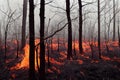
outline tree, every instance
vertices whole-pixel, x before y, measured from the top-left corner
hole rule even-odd
[[[120,22],[119,21],[119,16],[118,19],[118,44],[120,48],[120,33],[119,26],[120,28],[119,24]]]
[[[72,57],[72,27],[70,13],[70,0],[66,0],[66,13],[68,24],[68,46],[67,55],[67,59],[71,59],[69,58]]]
[[[116,22],[115,24],[116,19],[115,8],[115,0],[113,0],[113,41],[115,41],[115,38],[116,34],[115,36],[116,29],[115,31]]]
[[[24,0],[23,5],[23,12],[22,25],[22,31],[21,44],[21,49],[24,48],[26,41],[25,36],[26,38],[26,24],[27,12],[27,0]]]
[[[79,8],[79,52],[82,53],[83,53],[82,40],[82,22],[83,24],[82,19],[82,1],[80,0],[78,0]]]
[[[98,45],[99,57],[101,60],[101,53],[100,40],[100,0],[98,0]]]
[[[29,0],[29,44],[30,46],[29,53],[30,51],[29,56],[29,80],[36,80],[35,77],[35,54],[34,56],[35,49],[34,36],[35,35],[34,32],[34,0]]]
[[[45,80],[45,50],[44,37],[45,21],[45,0],[41,0],[40,5],[40,63],[39,76],[39,80]]]

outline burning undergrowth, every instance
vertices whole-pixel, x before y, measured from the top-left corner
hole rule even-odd
[[[102,49],[102,60],[98,59],[97,55],[98,55],[97,47],[97,43],[94,43],[94,57],[92,60],[91,55],[91,51],[90,47],[89,42],[85,42],[83,43],[84,53],[82,55],[78,53],[78,41],[74,41],[72,42],[76,44],[74,46],[73,44],[73,49],[75,48],[77,54],[75,55],[73,55],[73,60],[69,60],[65,59],[67,58],[67,43],[59,45],[59,52],[58,50],[58,46],[57,41],[54,40],[54,41],[51,46],[51,44],[49,44],[50,54],[50,59],[49,57],[50,63],[50,65],[48,65],[48,49],[46,49],[46,55],[45,60],[46,58],[46,76],[48,80],[62,80],[66,79],[70,80],[81,80],[79,79],[86,80],[97,80],[95,79],[104,80],[102,79],[107,80],[108,78],[113,79],[113,78],[117,80],[120,79],[118,76],[120,76],[119,74],[120,70],[120,55],[118,55],[119,49],[119,48],[120,47],[116,46],[117,42],[111,43],[108,45],[110,49],[109,53],[106,52],[105,43],[103,43],[101,47]],[[0,79],[4,79],[4,75],[10,75],[8,77],[8,78],[14,80],[27,80],[28,78],[29,59],[29,46],[27,43],[26,46],[24,48],[24,54],[20,53],[19,54],[19,58],[15,58],[16,54],[16,52],[15,50],[10,48],[8,55],[7,53],[8,59],[6,60],[6,64],[0,64],[4,67],[0,68],[6,67],[5,70],[0,71],[2,72],[0,74],[4,73],[5,74],[1,76],[0,75]],[[40,42],[39,41],[38,38],[35,42],[36,44]],[[111,70],[115,70],[113,72],[113,74]],[[35,64],[36,65],[37,65],[36,61]],[[37,72],[37,68],[36,66],[36,70]],[[115,54],[114,55],[114,56],[111,55]],[[114,77],[111,76],[115,75],[114,76]],[[2,63],[2,60],[1,61]],[[5,71],[7,72],[4,72]]]

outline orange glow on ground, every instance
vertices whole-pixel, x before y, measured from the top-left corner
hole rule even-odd
[[[101,56],[102,59],[106,61],[112,60],[109,58],[110,57],[105,56]]]
[[[62,63],[57,61],[53,58],[50,59],[50,60],[52,64],[56,64],[60,66],[64,64]]]
[[[83,60],[77,60],[78,64],[83,64]]]
[[[92,60],[91,63],[99,63],[99,61],[97,60]]]
[[[23,58],[21,62],[16,65],[16,66],[11,68],[11,71],[13,69],[28,68],[29,68],[29,46],[27,43],[24,49],[25,54],[21,56],[23,57]],[[50,56],[50,61],[53,65],[54,64],[61,66],[65,64],[64,63],[63,61],[67,58],[67,54],[66,56],[67,52],[66,51],[62,51],[58,54],[60,54],[60,57],[56,60],[55,58],[51,58]],[[90,49],[89,42],[83,42],[83,48],[85,53],[89,53],[91,50]],[[75,44],[75,48],[78,52],[79,50],[79,46],[78,41],[73,41],[73,48],[74,46],[74,42]],[[54,42],[53,42],[52,46],[53,48],[53,50],[57,50],[58,46],[58,44]],[[106,61],[108,61],[112,59],[106,56],[102,56],[102,59]],[[88,56],[82,55],[77,54],[79,55],[77,56],[80,56],[86,59],[90,59],[90,56],[86,55]],[[83,64],[83,61],[81,60],[76,60],[78,64]],[[96,60],[92,60],[91,63],[97,63],[100,61]],[[36,39],[35,42],[35,44],[38,44],[39,43],[39,39]],[[117,61],[120,62],[120,59],[116,58],[113,59]],[[37,70],[37,65],[36,60],[35,58],[35,66]],[[48,58],[46,55],[45,57],[46,63]],[[118,42],[117,42],[112,43],[116,45],[114,46],[116,46]],[[97,45],[97,42],[94,42],[95,45]],[[54,39],[53,39],[53,41],[57,41]],[[39,62],[38,62],[40,65],[40,62],[38,59]],[[14,41],[15,43],[17,42],[15,41]],[[64,44],[67,46],[66,44],[68,43]],[[9,63],[9,61],[6,62]],[[49,72],[51,72],[50,69]],[[35,57],[36,59],[36,54]],[[56,70],[55,67],[54,69]],[[56,71],[59,72],[61,71]],[[61,47],[63,47],[62,45]]]
[[[26,44],[25,48],[24,46],[24,53],[26,54],[22,55],[23,57],[23,59],[20,64],[19,62],[15,67],[10,68],[12,69],[16,69],[25,68],[29,68],[29,44]],[[36,51],[35,53],[35,66],[37,70],[37,68],[36,55]],[[35,42],[35,44],[38,44],[39,43],[39,39],[36,39]],[[38,60],[39,65],[40,63],[40,61]]]

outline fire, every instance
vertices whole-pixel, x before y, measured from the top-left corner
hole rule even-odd
[[[25,53],[24,58],[21,63],[20,62],[19,68],[24,68],[22,67],[28,68],[29,64],[29,45],[27,44],[24,49]]]
[[[15,69],[28,68],[29,68],[29,44],[26,44],[25,48],[24,46],[24,53],[26,54],[22,55],[23,59],[23,60],[14,67],[10,68],[12,69],[10,70]],[[35,54],[35,68],[37,69],[36,54],[36,51]],[[39,40],[37,38],[35,41],[35,44],[39,43]],[[40,63],[40,61],[38,60],[39,65]]]
[[[23,58],[21,62],[16,65],[17,66],[10,68],[13,69],[27,68],[28,70],[29,67],[29,44],[25,44],[27,45],[24,47],[24,50],[25,54],[21,56],[23,57]],[[49,58],[52,64],[56,64],[60,66],[63,65],[65,65],[60,61],[64,61],[66,59],[67,55],[66,56],[67,52],[62,51],[59,53],[61,57],[60,56],[58,61],[53,58],[49,57],[51,58]],[[90,49],[89,42],[83,42],[83,48],[86,53],[90,52]],[[79,46],[78,41],[73,41],[73,43],[72,47],[74,48],[74,44],[75,44],[75,48],[78,52],[79,50]],[[58,44],[57,44],[55,39],[52,40],[56,42],[53,42],[52,46],[53,48],[53,50],[57,50]],[[102,59],[107,61],[111,60],[111,58],[104,56],[102,56]],[[36,51],[35,54],[35,68],[37,69],[36,55]],[[85,59],[89,59],[89,56],[81,55],[79,56],[81,56],[85,58]],[[80,64],[83,64],[83,61],[82,60],[78,60],[76,61]],[[37,44],[41,41],[38,39],[37,39],[35,40],[35,44]],[[91,63],[98,63],[97,59],[96,61],[91,61]],[[48,57],[49,56],[45,56],[45,60],[47,61]],[[40,60],[38,60],[38,64],[40,65]],[[66,49],[67,47],[67,42],[65,45]],[[119,59],[115,59],[115,60],[120,61]],[[63,46],[61,45],[61,47],[65,47]],[[113,43],[116,45],[118,44]],[[15,43],[17,42],[15,41],[14,41]],[[97,44],[96,42],[95,44]],[[39,50],[38,52],[40,52]],[[39,55],[38,56],[39,58]]]

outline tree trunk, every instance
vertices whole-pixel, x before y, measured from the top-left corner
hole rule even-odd
[[[113,41],[115,41],[115,35],[116,37],[115,33],[116,29],[115,31],[116,22],[115,24],[116,19],[115,8],[115,0],[113,0]]]
[[[70,13],[70,0],[66,0],[66,12],[68,23],[68,46],[67,55],[67,59],[71,59],[69,58],[72,57],[72,27]]]
[[[40,42],[41,40],[40,49],[40,65],[39,76],[39,80],[46,80],[45,77],[45,49],[44,38],[44,34],[45,22],[45,18],[44,20],[45,16],[45,0],[41,0],[40,5],[41,3],[40,8]]]
[[[99,59],[101,59],[101,53],[100,40],[100,0],[98,0],[98,47],[99,55]]]
[[[23,12],[22,25],[22,31],[21,44],[21,48],[22,50],[25,46],[26,42],[25,36],[26,38],[26,24],[27,12],[27,0],[24,0],[23,5]]]
[[[120,22],[119,21],[119,16],[118,19],[118,44],[120,48],[120,35],[119,26],[120,28],[119,24]]]
[[[82,4],[81,0],[78,0],[79,8],[79,53],[83,54],[81,53],[83,53],[82,40]]]
[[[34,31],[34,1],[33,0],[29,0],[29,7],[30,5],[29,12],[29,44],[30,46],[29,53],[30,51],[29,56],[29,80],[36,80],[35,77],[35,47],[34,38],[35,40]]]

